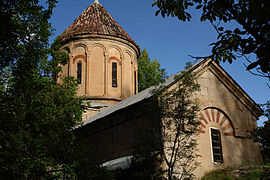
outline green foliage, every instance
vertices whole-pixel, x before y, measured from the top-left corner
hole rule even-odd
[[[231,171],[233,170],[232,167],[225,167],[227,168],[215,170],[208,173],[201,179],[204,180],[216,180],[225,179],[229,180],[233,178],[230,174]]]
[[[0,41],[0,111],[0,179],[56,179],[61,177],[70,178],[77,177],[83,179],[98,179],[97,177],[106,175],[105,170],[99,167],[93,156],[91,149],[88,145],[83,144],[84,139],[78,139],[75,135],[74,128],[82,123],[82,115],[84,108],[82,104],[83,99],[76,98],[77,84],[74,78],[68,77],[64,78],[62,84],[56,84],[52,74],[57,75],[61,70],[58,65],[67,63],[68,56],[64,52],[59,52],[60,43],[58,38],[50,49],[48,39],[52,33],[53,29],[48,21],[56,4],[56,0],[47,0],[47,4],[44,8],[38,0],[13,0],[11,1],[0,1],[1,12],[0,17],[1,21],[0,30],[1,30]],[[54,59],[48,60],[49,54]]]
[[[256,69],[258,75],[270,78],[270,54],[269,50],[270,46],[270,31],[269,33],[270,25],[269,23],[270,19],[270,13],[268,9],[270,8],[270,2],[263,0],[237,0],[239,1],[231,0],[155,0],[152,6],[156,6],[160,9],[156,13],[157,16],[160,12],[163,17],[168,16],[176,17],[182,21],[190,21],[192,17],[188,10],[192,7],[202,10],[201,21],[210,21],[218,33],[217,42],[212,43],[212,53],[209,57],[218,62],[224,62],[228,61],[230,63],[238,57],[244,56],[250,64],[247,66],[247,70]],[[225,29],[225,27],[221,26],[221,23],[226,23],[232,21],[236,21],[241,28]],[[251,60],[245,55],[256,54],[255,58]],[[206,57],[195,57],[198,59]]]
[[[67,53],[63,51],[59,51],[59,50],[61,47],[61,39],[59,35],[54,41],[51,47],[53,47],[50,50],[50,54],[51,54],[53,58],[52,59],[49,63],[49,66],[46,67],[50,67],[53,69],[48,69],[48,71],[52,71],[55,77],[53,78],[57,79],[57,76],[61,71],[62,70],[60,66],[58,66],[59,64],[64,65],[66,65],[68,63],[69,57]]]
[[[13,93],[8,90],[6,94],[1,94],[1,128],[0,132],[1,136],[1,148],[0,161],[1,165],[0,176],[10,178],[18,178],[22,177],[29,178],[51,178],[66,174],[73,175],[72,168],[76,165],[75,161],[69,161],[67,157],[72,155],[75,137],[71,131],[73,127],[81,122],[82,111],[83,107],[81,104],[83,100],[75,98],[76,92],[76,81],[68,77],[62,85],[57,85],[43,79],[38,85],[43,88],[37,93],[31,93],[27,100],[22,96]]]
[[[8,88],[9,82],[11,79],[10,69],[6,67],[6,69],[5,67],[2,71],[2,74],[0,76],[0,92],[6,92],[4,91]]]
[[[187,69],[182,72],[180,76],[175,76],[175,83],[170,87],[161,86],[152,92],[153,96],[151,100],[149,100],[147,115],[145,115],[144,125],[142,129],[137,129],[137,136],[133,139],[135,139],[134,155],[129,169],[116,172],[116,179],[164,179],[165,176],[169,179],[188,179],[193,177],[193,171],[198,165],[195,159],[198,157],[197,153],[196,132],[197,124],[196,119],[199,108],[197,99],[192,98],[195,92],[199,91],[199,85],[194,82],[195,75],[189,71],[191,64],[187,64]]]
[[[0,19],[1,23],[0,28],[1,32],[0,37],[0,72],[5,67],[11,65],[16,62],[22,59],[22,55],[26,55],[26,52],[29,56],[29,59],[33,58],[35,59],[39,59],[45,54],[41,51],[44,51],[44,47],[48,46],[48,38],[51,34],[52,31],[51,24],[47,22],[51,15],[57,1],[55,0],[47,0],[47,8],[43,7],[38,0],[14,0],[10,1],[0,1]],[[33,45],[38,48],[34,48],[32,53],[30,53],[30,49]]]
[[[264,114],[267,119],[264,123],[264,126],[262,127],[258,127],[256,132],[257,138],[256,140],[259,141],[259,142],[261,146],[261,150],[265,163],[269,163],[270,161],[270,127],[270,101],[269,101],[265,104],[261,106],[264,108]]]
[[[139,92],[152,86],[160,83],[165,80],[166,76],[166,74],[165,69],[161,68],[159,63],[156,59],[152,61],[150,59],[148,54],[146,50],[144,49],[141,54],[138,60],[138,84]]]
[[[203,177],[202,176],[202,180],[221,180],[219,179],[228,180],[244,180],[249,179],[247,180],[252,180],[269,179],[270,175],[270,168],[267,164],[267,166],[251,166],[229,167],[224,168],[215,170],[208,173]]]
[[[168,179],[190,179],[193,177],[193,173],[194,169],[199,165],[195,160],[198,156],[197,152],[196,132],[198,125],[196,119],[198,119],[197,114],[199,110],[199,104],[197,98],[194,99],[194,93],[200,90],[199,86],[194,80],[195,74],[188,70],[191,66],[189,65],[180,75],[175,77],[176,83],[169,88],[170,89],[165,88],[159,92],[159,106],[161,113],[161,118],[162,122],[161,127],[161,133],[163,148],[162,156],[165,161],[165,172]]]

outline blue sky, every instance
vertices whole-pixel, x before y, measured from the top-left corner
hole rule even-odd
[[[192,10],[192,18],[191,22],[182,22],[175,18],[163,18],[160,16],[155,16],[156,7],[152,7],[153,0],[98,0],[122,27],[133,39],[138,44],[142,50],[147,49],[151,59],[157,58],[162,67],[165,68],[169,76],[183,69],[187,61],[193,61],[193,59],[189,57],[189,55],[198,56],[205,56],[210,54],[211,48],[209,44],[216,40],[217,34],[209,22],[199,22],[200,11],[196,10]],[[231,65],[228,63],[221,63],[222,66],[247,93],[256,103],[264,103],[269,97],[269,89],[266,84],[268,79],[252,75],[246,71],[243,65],[244,60],[237,60]],[[94,2],[94,0],[59,0],[52,17],[51,22],[56,30],[55,35],[50,40],[54,39],[56,35],[60,35],[88,6]]]

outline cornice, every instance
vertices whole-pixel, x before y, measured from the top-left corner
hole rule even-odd
[[[104,39],[116,41],[123,43],[131,47],[136,53],[138,58],[140,55],[140,50],[139,46],[138,46],[132,42],[125,39],[120,38],[113,36],[108,35],[92,34],[82,34],[80,35],[75,35],[67,37],[62,38],[61,41],[63,46],[68,43],[75,40],[82,40],[99,39]]]
[[[78,96],[81,97],[86,98],[88,100],[109,100],[118,101],[119,102],[123,100],[123,98],[113,98],[109,96],[89,96],[85,95],[87,96]]]

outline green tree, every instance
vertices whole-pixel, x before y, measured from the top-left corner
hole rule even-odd
[[[138,60],[138,84],[139,92],[150,87],[154,85],[156,85],[165,80],[166,76],[166,74],[165,69],[161,68],[159,63],[156,59],[152,61],[150,59],[148,54],[146,50],[144,49],[141,54]]]
[[[59,51],[59,39],[49,48],[48,38],[52,33],[53,29],[48,21],[56,4],[56,0],[46,0],[47,4],[44,7],[39,0],[22,0],[4,1],[0,2],[1,13],[0,58],[1,69],[0,108],[0,179],[50,179],[64,177],[83,177],[86,179],[95,179],[103,171],[93,160],[89,155],[92,151],[85,144],[82,149],[81,142],[75,135],[74,128],[82,122],[82,113],[84,109],[82,103],[83,99],[76,98],[77,85],[76,80],[70,76],[64,79],[62,84],[56,84],[52,74],[56,74],[61,70],[57,65],[66,63],[69,57],[64,53]],[[49,55],[54,58],[48,60]]]
[[[255,140],[259,141],[259,142],[261,146],[261,150],[263,158],[265,163],[269,163],[270,161],[270,127],[270,101],[269,101],[261,107],[265,108],[264,109],[264,116],[268,119],[264,122],[264,126],[262,127],[258,127],[256,133],[257,131],[257,139]]]
[[[270,78],[270,30],[269,32],[270,26],[269,22],[270,20],[270,2],[263,0],[188,0],[155,0],[152,6],[156,6],[160,9],[156,11],[157,16],[160,12],[163,17],[168,16],[176,17],[181,21],[189,21],[192,17],[188,10],[194,6],[198,9],[202,10],[200,21],[210,21],[218,33],[217,42],[212,42],[212,53],[209,57],[218,62],[223,62],[227,61],[230,63],[238,57],[245,57],[249,64],[246,70],[256,69],[254,74],[265,77]],[[224,29],[226,23],[232,21],[236,22],[240,27]],[[255,55],[252,59],[247,57],[247,55],[251,55]],[[195,57],[198,59],[206,57]]]
[[[197,119],[198,119],[197,115],[199,110],[199,104],[198,99],[194,98],[194,93],[200,90],[199,86],[194,80],[195,74],[188,70],[191,65],[187,65],[187,68],[180,75],[175,77],[175,81],[176,83],[172,85],[172,87],[161,90],[158,94],[159,103],[159,107],[161,112],[161,135],[163,147],[162,156],[165,162],[165,174],[169,180],[174,179],[192,179],[194,170],[198,165],[196,159],[198,156],[197,152],[197,148],[196,131],[198,127]]]
[[[7,68],[2,69],[2,72],[0,76],[0,91],[3,92],[8,88],[9,81],[11,77],[10,71],[9,68],[5,67]]]
[[[181,21],[190,21],[192,17],[189,12],[190,8],[194,6],[202,12],[200,20],[203,21],[209,21],[218,33],[217,37],[217,41],[212,43],[212,52],[208,57],[209,57],[218,62],[224,62],[228,61],[230,63],[237,58],[245,57],[249,65],[245,68],[253,74],[267,78],[270,80],[270,33],[269,28],[270,30],[270,1],[258,0],[180,0],[155,0],[152,6],[156,6],[159,8],[156,13],[157,16],[160,12],[163,17],[168,16],[176,17]],[[269,157],[269,140],[268,136],[270,120],[268,115],[268,120],[264,123],[264,127],[258,127],[258,137],[261,144],[262,151],[268,159]],[[239,27],[231,28],[225,28],[227,22],[235,22]],[[265,111],[269,116],[270,106],[266,106]],[[198,59],[207,57],[194,57]]]
[[[168,87],[161,85],[154,90],[152,98],[149,101],[146,109],[153,109],[148,111],[144,123],[146,123],[147,131],[144,129],[137,131],[139,132],[135,139],[138,139],[135,145],[134,157],[130,167],[127,171],[123,171],[121,175],[131,177],[134,179],[164,179],[165,176],[168,180],[175,179],[192,179],[194,170],[199,164],[195,161],[198,156],[197,151],[197,134],[196,132],[198,127],[197,116],[199,109],[199,104],[198,99],[194,98],[194,93],[200,90],[199,85],[194,80],[196,74],[193,73],[189,70],[190,65],[179,75],[175,76],[174,83]]]

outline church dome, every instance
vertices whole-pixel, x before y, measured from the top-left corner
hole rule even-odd
[[[76,36],[87,35],[102,35],[115,37],[123,39],[128,41],[132,43],[139,49],[139,47],[135,42],[119,24],[119,23],[114,20],[114,19],[104,7],[97,1],[95,1],[95,2],[82,12],[82,13],[64,32],[60,35],[62,39],[66,39],[75,38]]]
[[[140,54],[140,50],[138,45],[134,41],[113,18],[103,6],[97,0],[87,8],[60,36],[62,44],[61,50],[67,52],[69,56],[69,60],[67,64],[63,66],[60,75],[59,73],[58,83],[61,83],[63,78],[67,76],[74,76],[78,81],[78,85],[77,96],[82,97],[91,102],[91,106],[84,117],[85,120],[105,107],[119,102],[137,93],[138,89],[137,83],[138,79],[138,65],[137,61]]]

